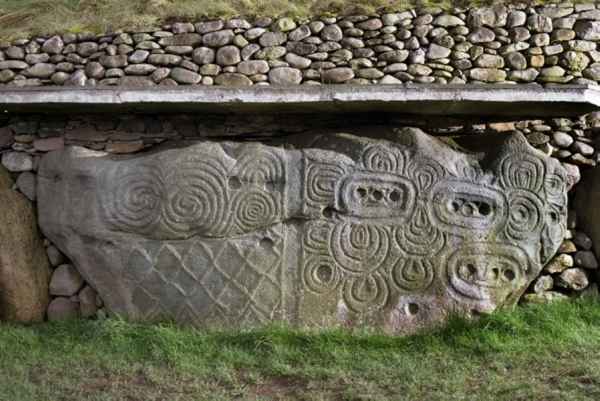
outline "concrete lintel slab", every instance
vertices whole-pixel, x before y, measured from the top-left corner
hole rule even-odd
[[[344,85],[230,88],[218,87],[139,88],[113,87],[80,88],[64,87],[8,88],[0,89],[0,111],[14,113],[51,112],[61,113],[84,112],[196,112],[219,113],[340,113],[373,112],[433,115],[546,116],[561,116],[578,115],[597,110],[600,105],[600,86],[565,85],[549,87],[534,85],[376,85],[365,86]]]

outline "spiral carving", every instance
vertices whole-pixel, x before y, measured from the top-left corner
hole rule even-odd
[[[506,228],[506,232],[509,238],[521,240],[537,233],[543,224],[543,205],[536,195],[527,191],[514,191],[509,198],[509,214]]]
[[[233,208],[235,221],[237,225],[242,232],[248,232],[258,228],[267,226],[275,220],[279,215],[278,203],[273,194],[257,189],[249,189],[242,191],[238,191],[233,200]]]
[[[414,259],[412,258],[400,258],[392,270],[391,275],[393,284],[400,290],[413,291],[426,289],[432,284],[434,277],[434,266],[431,260],[423,258]]]
[[[162,202],[166,192],[164,176],[159,168],[150,164],[139,164],[134,170],[121,165],[117,166],[108,177],[116,177],[113,184],[113,190],[104,193],[105,199],[102,203],[105,216],[109,222],[124,231],[149,232],[160,222]]]
[[[203,232],[220,233],[226,224],[226,219],[228,199],[226,170],[216,160],[188,161],[170,174],[167,190],[167,200],[164,205],[163,212],[163,219],[166,226],[175,233]]]
[[[280,182],[284,181],[284,168],[282,159],[274,152],[268,151],[262,146],[258,147],[251,147],[244,152],[239,159],[236,166],[237,174],[240,180],[246,182],[262,183],[267,182]]]
[[[341,223],[336,225],[332,232],[331,245],[331,253],[338,264],[344,269],[353,272],[376,271],[386,259],[390,250],[390,245],[389,234],[384,227],[375,225],[346,223]]]

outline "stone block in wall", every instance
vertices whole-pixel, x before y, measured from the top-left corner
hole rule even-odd
[[[287,149],[256,143],[211,142],[177,143],[145,153],[119,157],[76,147],[46,154],[39,169],[39,216],[43,233],[64,252],[103,300],[108,311],[136,321],[170,319],[199,326],[214,325],[252,326],[275,320],[312,325],[374,325],[399,334],[439,322],[452,312],[476,314],[515,304],[560,245],[566,232],[567,176],[559,162],[532,148],[521,134],[503,135],[498,146],[490,144],[487,153],[463,153],[417,129],[406,129],[397,133],[395,142],[344,135],[317,136],[308,148]]]
[[[43,321],[49,300],[48,287],[50,276],[50,271],[47,257],[38,230],[35,212],[32,204],[21,194],[11,189],[13,183],[5,169],[0,166],[0,202],[2,213],[0,213],[0,320],[26,322]]]

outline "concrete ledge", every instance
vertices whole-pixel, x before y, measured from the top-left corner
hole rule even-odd
[[[477,115],[526,116],[530,117],[579,115],[599,109],[600,103],[600,87],[564,85],[552,87],[542,87],[538,85],[410,85],[378,85],[364,86],[342,85],[315,86],[230,88],[219,87],[143,88],[110,87],[82,88],[57,87],[15,88],[0,90],[0,110],[13,113],[50,112],[66,113],[79,112],[89,113],[104,112],[194,112],[227,113],[340,113],[377,112],[434,115]]]

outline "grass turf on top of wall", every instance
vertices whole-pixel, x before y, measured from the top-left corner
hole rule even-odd
[[[310,331],[277,326],[260,329],[237,331],[203,331],[166,325],[141,325],[116,320],[96,321],[76,321],[30,326],[0,325],[0,400],[20,401],[69,400],[295,400],[496,400],[600,400],[600,302],[587,300],[571,303],[558,303],[548,306],[530,306],[486,316],[475,322],[455,319],[445,328],[409,337],[390,337],[375,332],[338,330]]]
[[[206,18],[224,18],[234,16],[284,16],[305,17],[326,14],[366,14],[384,10],[398,11],[416,7],[440,7],[446,9],[454,7],[475,7],[500,2],[492,0],[290,0],[127,0],[0,0],[0,41],[9,39],[68,32],[76,33],[85,32],[101,33],[119,30],[133,31],[146,27],[155,26],[170,20],[196,20]],[[557,1],[507,0],[501,3],[549,4]],[[576,0],[572,3],[585,3],[591,0]]]

